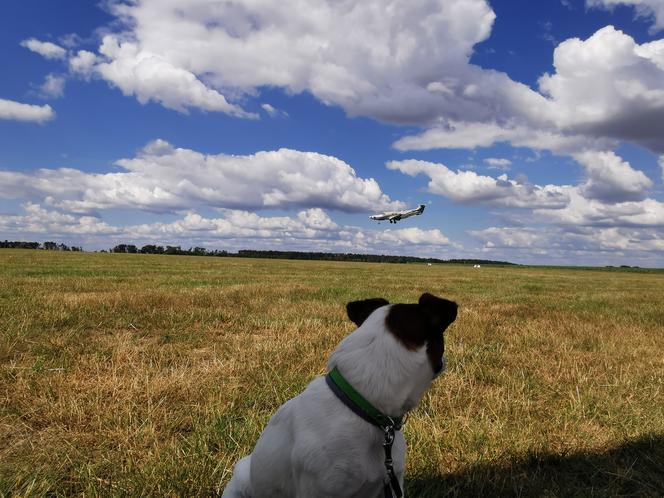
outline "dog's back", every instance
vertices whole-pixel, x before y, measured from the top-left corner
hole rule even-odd
[[[223,494],[223,498],[315,497],[372,497],[372,491],[380,487],[384,475],[382,441],[382,435],[369,424],[357,422],[355,414],[339,401],[326,385],[323,378],[317,378],[310,383],[303,393],[284,404],[274,415],[261,435],[252,454],[238,462],[231,481]],[[398,456],[406,449],[402,434],[398,434],[395,443],[395,465],[401,472],[403,465],[403,459]]]

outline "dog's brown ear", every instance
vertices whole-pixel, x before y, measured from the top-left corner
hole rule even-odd
[[[378,308],[390,304],[385,298],[372,298],[364,300],[349,302],[346,306],[347,314],[350,320],[359,327],[366,319],[369,315]]]
[[[419,300],[419,305],[425,312],[428,317],[431,324],[437,330],[441,329],[445,330],[456,319],[458,305],[454,302],[446,299],[440,298],[428,293],[423,293]]]

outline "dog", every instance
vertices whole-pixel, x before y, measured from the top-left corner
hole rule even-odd
[[[381,297],[347,303],[346,310],[349,318],[358,328],[341,341],[330,357],[327,365],[330,375],[314,379],[301,394],[284,403],[273,416],[257,442],[254,451],[236,464],[233,475],[221,498],[382,498],[402,495],[406,445],[400,426],[400,419],[416,406],[430,384],[445,368],[443,332],[456,320],[458,306],[455,302],[424,293],[416,304],[391,304]],[[371,418],[370,407],[385,418]]]

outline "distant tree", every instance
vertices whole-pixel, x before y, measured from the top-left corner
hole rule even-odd
[[[180,246],[166,246],[165,254],[174,255],[182,254],[182,250]]]
[[[151,245],[144,245],[140,250],[141,253],[146,254],[163,254],[164,250],[163,246]]]
[[[43,243],[43,246],[44,250],[57,250],[58,248],[58,244],[52,241],[47,241]]]
[[[126,246],[126,252],[129,253],[135,254],[138,253],[138,250],[136,246],[132,244],[130,244]]]
[[[41,243],[37,242],[15,241],[3,240],[5,241],[0,241],[0,248],[7,248],[28,249],[39,249]]]

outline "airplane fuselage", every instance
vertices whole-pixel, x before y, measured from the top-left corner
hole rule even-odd
[[[417,208],[410,210],[394,212],[387,212],[370,216],[369,218],[375,221],[380,221],[387,220],[391,223],[396,223],[396,222],[409,217],[422,214],[423,210],[424,212],[425,205],[420,204]]]

